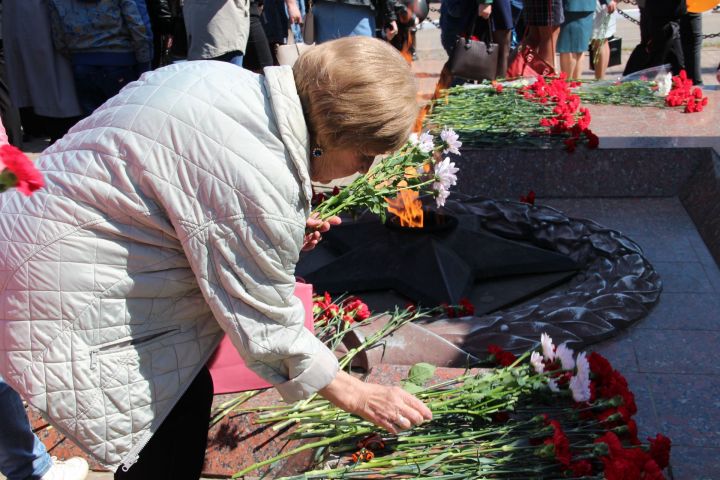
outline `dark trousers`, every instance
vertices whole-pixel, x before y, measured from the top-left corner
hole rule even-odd
[[[21,121],[19,113],[10,96],[9,89],[5,80],[5,70],[4,53],[2,43],[0,39],[0,114],[4,128],[8,137],[9,143],[19,148],[22,148],[22,136]]]
[[[259,12],[255,13],[253,8],[251,7],[249,36],[243,63],[243,67],[250,70],[261,73],[264,67],[271,66],[275,64],[270,46]]]
[[[117,94],[125,85],[135,80],[139,77],[137,69],[134,65],[120,66],[92,65],[73,64],[73,72],[78,99],[84,115],[89,115],[106,101]]]
[[[692,79],[695,85],[702,84],[701,59],[701,52],[703,40],[702,35],[702,13],[687,13],[680,18],[680,30],[682,47],[686,70],[688,77]]]
[[[114,480],[196,480],[200,478],[204,461],[213,395],[213,383],[207,366],[203,368],[154,435],[140,453],[139,460],[126,473],[119,469],[114,476]]]

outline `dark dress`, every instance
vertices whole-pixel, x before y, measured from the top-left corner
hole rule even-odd
[[[525,16],[525,20],[528,26],[560,26],[564,21],[564,14],[562,0],[525,0],[524,4]]]

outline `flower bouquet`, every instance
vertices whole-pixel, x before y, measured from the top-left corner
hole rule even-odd
[[[428,193],[435,197],[438,206],[443,206],[449,194],[450,187],[456,184],[458,169],[448,156],[438,161],[441,154],[451,153],[459,155],[459,149],[462,144],[458,139],[458,135],[451,129],[443,129],[440,133],[440,142],[436,144],[434,136],[427,132],[420,135],[412,134],[406,145],[374,165],[365,175],[360,176],[347,186],[334,192],[331,196],[323,197],[321,202],[313,211],[313,215],[322,220],[338,214],[365,208],[376,214],[384,221],[386,217],[387,200],[400,192],[409,191],[420,193]]]
[[[603,357],[595,353],[578,355],[565,345],[555,346],[549,336],[542,334],[539,351],[528,352],[518,358],[496,346],[489,347],[489,359],[501,367],[490,371],[470,371],[454,379],[427,387],[422,385],[433,375],[433,367],[421,363],[410,370],[404,386],[424,401],[433,412],[433,420],[397,435],[378,431],[374,426],[323,401],[314,401],[312,408],[285,412],[280,416],[296,423],[297,427],[289,436],[310,442],[236,473],[235,478],[308,450],[316,450],[317,468],[289,478],[295,479],[330,478],[509,478],[662,479],[662,471],[669,463],[670,439],[661,435],[649,439],[648,445],[639,441],[633,416],[638,410],[633,396],[624,377]]]

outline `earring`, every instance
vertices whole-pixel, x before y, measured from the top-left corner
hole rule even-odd
[[[314,147],[311,153],[313,157],[317,158],[322,156],[323,154],[324,153],[322,148],[318,147]]]

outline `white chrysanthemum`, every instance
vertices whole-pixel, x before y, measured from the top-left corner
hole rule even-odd
[[[559,393],[560,391],[556,380],[551,378],[549,378],[547,379],[548,385],[549,387],[552,392]]]
[[[545,333],[542,333],[541,338],[541,342],[543,354],[544,358],[549,361],[553,361],[556,355],[555,351],[555,347],[550,336]]]
[[[586,379],[577,375],[572,377],[569,382],[569,387],[572,393],[573,399],[577,402],[586,402],[590,400],[591,396],[590,383],[589,379],[590,378]]]
[[[433,188],[436,193],[436,202],[439,207],[443,206],[449,195],[449,188],[457,184],[457,177],[456,173],[460,170],[455,166],[454,162],[451,162],[449,157],[446,157],[445,159],[435,164],[434,169],[435,181],[433,184]]]
[[[459,149],[462,145],[462,142],[459,141],[459,136],[454,130],[450,129],[445,129],[441,131],[440,137],[447,147],[443,151],[444,154],[451,153],[456,155],[460,155]]]
[[[657,78],[657,82],[658,90],[656,91],[656,95],[664,97],[668,95],[672,88],[672,73],[668,73],[664,75]]]
[[[418,146],[419,150],[425,153],[431,153],[434,149],[434,144],[433,139],[434,137],[427,132],[421,134],[418,140],[419,141]]]
[[[450,194],[449,190],[441,188],[437,190],[436,191],[436,196],[435,198],[437,207],[439,208],[444,206],[446,201]],[[435,183],[434,186],[436,185]]]
[[[409,137],[408,142],[414,146],[418,145],[419,141],[419,139],[417,133],[413,132],[414,133],[411,133]]]
[[[556,353],[556,357],[560,359],[561,365],[563,370],[571,370],[575,368],[574,351],[566,346],[564,343],[557,347]]]
[[[581,352],[577,357],[576,362],[577,371],[575,376],[572,377],[569,382],[569,386],[572,392],[573,398],[576,402],[584,402],[589,401],[591,397],[590,382],[590,366],[585,352]]]
[[[590,366],[589,362],[586,357],[586,352],[581,352],[577,357],[576,362],[577,374],[589,378],[591,370],[590,371]]]
[[[542,355],[538,352],[533,352],[530,358],[530,362],[534,369],[535,369],[536,373],[540,374],[544,373],[544,368],[543,359]]]

